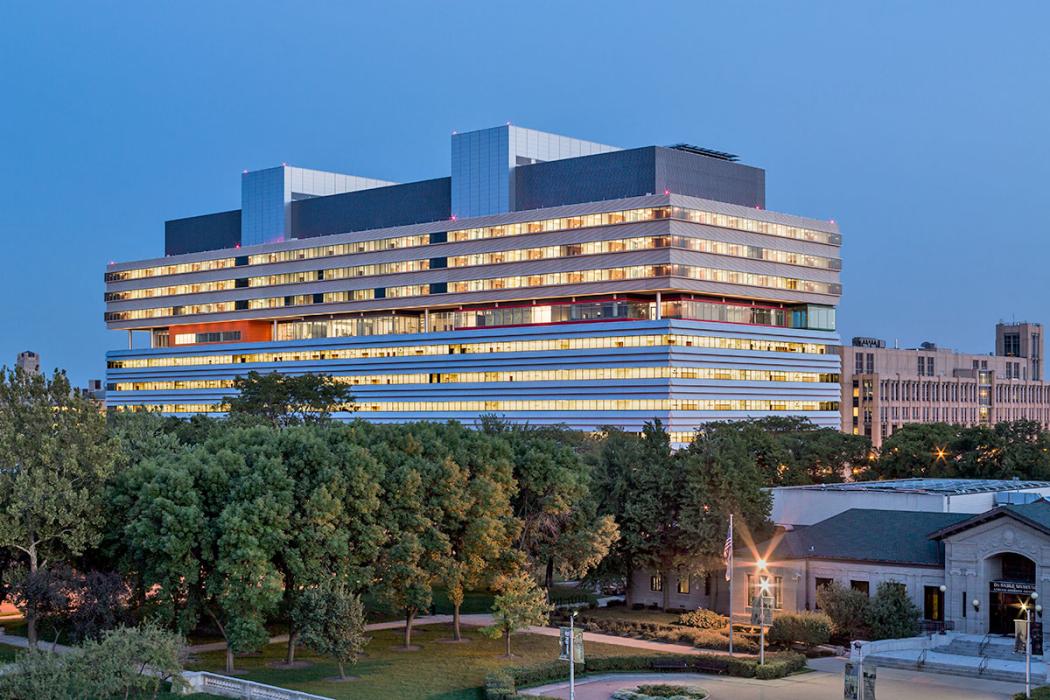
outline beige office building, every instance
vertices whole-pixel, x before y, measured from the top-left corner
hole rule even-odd
[[[840,405],[842,431],[869,436],[876,447],[887,437],[905,424],[941,422],[964,425],[992,424],[1004,421],[1033,420],[1050,429],[1050,388],[1044,381],[1042,365],[1043,337],[1041,324],[1022,322],[996,325],[996,353],[986,355],[962,353],[924,342],[919,348],[888,348],[883,340],[854,337],[852,345],[839,348],[842,361],[841,383],[842,399]]]

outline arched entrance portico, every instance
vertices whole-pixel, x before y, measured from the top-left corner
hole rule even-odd
[[[985,580],[989,581],[988,602],[989,623],[988,632],[993,634],[1014,635],[1014,620],[1023,616],[1021,603],[1028,600],[1032,593],[1036,591],[1036,562],[1024,555],[1014,552],[1001,552],[984,559]]]

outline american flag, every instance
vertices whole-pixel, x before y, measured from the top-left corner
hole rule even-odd
[[[733,534],[732,517],[730,517],[727,536],[725,542],[723,550],[723,559],[726,567],[725,576],[726,582],[731,581],[732,577],[733,557]]]

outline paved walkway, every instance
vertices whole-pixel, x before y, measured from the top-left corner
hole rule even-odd
[[[25,649],[29,648],[28,640],[24,637],[0,633],[0,644]],[[38,648],[49,651],[54,651],[55,653],[64,654],[73,651],[71,647],[64,645],[51,643],[44,640],[40,640]]]
[[[815,671],[771,681],[693,674],[609,674],[585,679],[576,686],[576,700],[608,700],[614,691],[646,682],[687,683],[698,685],[708,690],[714,699],[729,698],[737,700],[841,700],[843,692],[842,659],[824,659],[810,660]],[[876,686],[876,697],[897,700],[1010,700],[1014,693],[1023,691],[1023,685],[934,674],[879,668]],[[522,690],[523,694],[569,698],[566,682]]]
[[[717,653],[725,653],[698,649],[687,645],[663,643],[589,632],[584,632],[584,641],[614,645],[649,651],[694,655]],[[466,614],[461,616],[462,626],[479,627],[491,625],[493,621],[491,614]],[[453,620],[452,615],[419,616],[414,622],[414,626],[441,624],[451,624]],[[227,644],[223,641],[189,646],[189,653],[199,653],[221,651],[225,650]],[[366,631],[402,629],[405,624],[403,620],[397,620],[366,625]],[[545,636],[556,637],[560,634],[557,628],[541,626],[531,626],[522,630],[522,632]],[[288,635],[279,635],[270,638],[270,644],[287,643]]]

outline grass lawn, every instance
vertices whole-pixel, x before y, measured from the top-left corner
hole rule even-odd
[[[366,649],[367,656],[351,671],[359,679],[343,683],[329,680],[339,674],[335,664],[301,649],[297,652],[297,659],[312,661],[314,665],[304,669],[282,670],[269,668],[268,663],[283,660],[284,645],[269,645],[260,656],[237,658],[237,667],[248,671],[243,677],[255,681],[323,695],[342,700],[481,700],[485,673],[504,665],[525,665],[556,660],[558,652],[558,638],[524,634],[515,636],[512,641],[513,660],[503,658],[503,641],[486,638],[477,628],[464,627],[464,634],[472,639],[469,643],[453,644],[438,641],[451,637],[448,625],[429,625],[414,628],[412,642],[423,647],[420,651],[402,652],[391,649],[402,642],[401,630],[385,630],[372,633],[372,641]],[[588,643],[586,650],[588,657],[638,655],[638,650],[620,646]],[[222,673],[224,658],[222,652],[203,654],[189,667]]]
[[[606,607],[589,609],[581,611],[581,615],[598,619],[621,620],[636,622],[646,622],[670,625],[675,623],[680,615],[656,610],[634,610],[619,606],[610,608]]]

